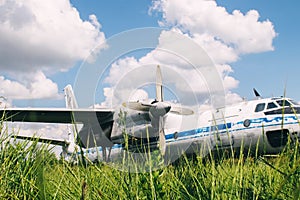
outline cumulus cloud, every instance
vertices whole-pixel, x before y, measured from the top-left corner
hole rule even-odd
[[[37,138],[54,139],[58,139],[64,141],[64,140],[68,140],[68,128],[66,124],[51,124],[45,123],[41,124],[35,123],[15,122],[11,123],[12,122],[8,122],[3,124],[3,126],[1,134],[4,135],[8,135],[13,136],[17,135],[31,137],[33,136]],[[59,157],[59,156],[62,151],[62,147],[58,146],[50,145],[49,147],[52,151],[54,153]],[[11,142],[16,140],[14,140],[12,136],[11,138]],[[23,140],[19,140],[17,141],[21,141]]]
[[[53,68],[56,70],[63,70],[71,67],[75,61],[86,58],[95,47],[103,42],[105,38],[103,33],[99,31],[101,26],[98,21],[95,15],[90,15],[90,21],[84,21],[80,18],[79,13],[67,0],[57,0],[42,2],[34,0],[29,0],[17,1],[5,0],[0,6],[1,13],[0,18],[0,49],[1,69],[9,70],[12,66],[15,71],[17,67],[22,70],[26,67],[27,70],[39,68],[43,67],[48,68]]]
[[[85,59],[97,45],[103,43],[105,39],[104,33],[100,31],[101,25],[98,21],[96,15],[90,15],[88,22],[81,19],[78,11],[70,4],[69,0],[54,0],[48,1],[26,0],[15,1],[11,0],[0,1],[0,69],[10,75],[1,78],[1,82],[16,89],[15,92],[20,94],[11,94],[4,88],[8,93],[1,94],[18,98],[22,96],[26,98],[47,98],[50,96],[57,97],[57,86],[50,79],[46,77],[46,74],[67,70],[72,67],[76,61]],[[21,73],[29,73],[33,75],[27,84],[23,84]]]
[[[154,66],[158,64],[165,68],[171,69],[167,73],[163,73],[164,79],[172,83],[172,77],[176,89],[185,94],[189,92],[193,93],[205,102],[205,99],[209,98],[209,93],[211,88],[207,85],[207,78],[200,75],[195,72],[186,60],[169,52],[163,51],[164,47],[170,47],[173,42],[169,40],[172,30],[190,39],[201,47],[212,61],[221,79],[226,95],[225,94],[226,103],[230,104],[242,100],[238,95],[230,91],[238,86],[239,81],[234,78],[234,72],[230,64],[237,61],[242,54],[257,53],[274,49],[272,43],[276,35],[273,25],[269,20],[260,21],[258,11],[252,10],[245,13],[235,9],[231,14],[223,7],[217,5],[216,1],[196,0],[157,0],[152,2],[151,12],[157,12],[162,14],[162,18],[159,22],[160,26],[170,28],[171,31],[163,31],[159,38],[159,44],[156,48],[140,59],[136,59],[132,57],[119,60],[112,65],[109,76],[106,80],[111,86],[112,91],[120,82],[120,77],[124,77],[128,74],[135,74],[134,78],[122,85],[123,89],[127,86],[126,89],[137,87],[140,79],[144,79],[144,82],[155,81],[155,77],[150,74],[156,75],[153,66],[152,71],[148,71],[144,68],[145,73],[141,73],[135,68],[150,65]],[[179,81],[181,76],[188,84],[184,85]],[[110,99],[114,96],[116,92],[110,92]]]
[[[68,125],[64,124],[56,124],[42,123],[44,124],[38,123],[37,123],[15,122],[11,123],[12,122],[8,122],[4,124],[4,126],[3,130],[4,130],[10,135],[17,135],[19,134],[23,136],[31,136],[35,135],[35,137],[48,138],[55,138],[68,139],[68,134],[67,136],[68,130]],[[56,134],[54,136],[53,132],[54,133]]]
[[[215,64],[204,51],[202,56],[200,52],[189,52],[189,54],[193,54],[204,59],[198,58],[200,66],[203,60],[203,66],[196,70],[192,64],[181,55],[175,54],[169,51],[171,46],[171,48],[182,48],[184,44],[181,45],[175,44],[171,35],[175,32],[173,31],[163,31],[160,36],[158,47],[139,59],[132,57],[128,57],[118,60],[111,66],[109,75],[105,81],[111,85],[110,92],[107,93],[108,88],[105,88],[104,95],[107,97],[106,102],[114,102],[109,105],[117,105],[122,102],[129,100],[131,92],[147,85],[152,85],[153,89],[155,85],[155,72],[157,64],[161,66],[164,87],[172,94],[171,96],[177,101],[181,102],[194,103],[198,101],[202,102],[206,100],[212,92],[211,85],[217,83],[208,76],[220,78],[224,82],[218,89],[225,87],[226,92],[227,91],[238,86],[238,81],[229,75],[234,71],[229,65],[223,64]],[[211,72],[201,73],[206,71],[205,64],[209,64],[209,67],[213,68]],[[183,33],[181,33],[176,30],[176,34],[186,37]],[[197,99],[191,101],[191,98]],[[172,47],[173,43],[176,47]],[[151,98],[155,98],[155,96],[151,96]]]
[[[11,107],[11,103],[10,100],[3,96],[0,96],[0,108],[4,108]]]
[[[3,76],[0,76],[0,93],[5,95],[6,98],[13,99],[22,99],[53,98],[57,98],[64,97],[58,94],[58,89],[57,84],[52,81],[45,76],[41,71],[36,71],[38,72],[34,72],[22,74],[17,75],[18,79],[21,80],[20,82],[11,80],[8,79]]]
[[[198,33],[211,35],[217,40],[219,40],[226,44],[235,48],[238,53],[257,53],[259,52],[273,50],[272,42],[274,37],[276,36],[273,25],[269,20],[259,21],[259,13],[255,10],[251,10],[244,14],[240,10],[235,10],[230,14],[224,7],[218,6],[216,1],[196,0],[188,0],[184,1],[178,0],[158,0],[153,2],[152,10],[161,12],[163,17],[160,23],[163,26],[175,26],[191,34],[196,34]]]

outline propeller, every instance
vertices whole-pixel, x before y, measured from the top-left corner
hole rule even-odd
[[[152,108],[160,109],[160,110],[164,109],[166,113],[165,114],[169,112],[180,115],[190,115],[194,114],[194,111],[190,109],[182,107],[170,105],[169,103],[163,102],[163,93],[162,78],[160,66],[158,64],[156,74],[156,98],[153,102],[140,101],[123,103],[122,105],[129,108],[133,110],[142,111],[148,111]]]
[[[157,129],[159,137],[159,146],[162,154],[164,155],[166,146],[164,128],[163,130],[164,124],[164,116],[169,112],[180,115],[190,115],[194,114],[193,110],[186,108],[175,106],[163,101],[163,93],[162,76],[160,67],[158,64],[156,72],[156,97],[154,101],[141,101],[122,103],[123,106],[133,110],[148,112],[151,120],[151,124],[154,129]]]

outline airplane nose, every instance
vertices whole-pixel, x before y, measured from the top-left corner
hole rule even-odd
[[[158,117],[163,116],[168,113],[171,109],[171,105],[167,103],[163,102],[157,102],[156,105],[150,108],[150,113],[151,111],[152,116]]]

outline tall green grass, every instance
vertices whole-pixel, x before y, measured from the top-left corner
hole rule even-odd
[[[45,167],[54,163],[56,159],[54,155],[50,154],[46,145],[39,146],[37,141],[29,142],[31,141],[26,141],[19,143],[12,143],[6,138],[0,138],[1,145],[0,156],[0,198],[3,199],[42,199],[47,192],[45,189],[45,185],[46,183],[44,179]]]
[[[276,157],[249,156],[244,154],[239,154],[239,157],[227,157],[215,159],[209,156],[205,159],[195,156],[191,157],[183,156],[175,163],[155,171],[140,173],[130,173],[122,171],[102,163],[83,165],[73,165],[62,160],[58,160],[48,151],[49,145],[38,145],[37,141],[30,142],[26,141],[15,143],[8,142],[7,138],[1,137],[0,166],[0,199],[296,199],[300,199],[300,162],[299,143],[288,145],[283,152]]]

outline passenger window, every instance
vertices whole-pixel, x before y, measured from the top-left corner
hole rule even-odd
[[[268,102],[267,109],[277,108],[275,107],[277,107],[275,103],[271,102],[269,104]]]
[[[290,103],[286,100],[280,100],[276,101],[280,106],[290,106]]]
[[[258,103],[255,109],[255,112],[259,112],[264,110],[265,106],[265,103],[260,103],[259,105]]]

